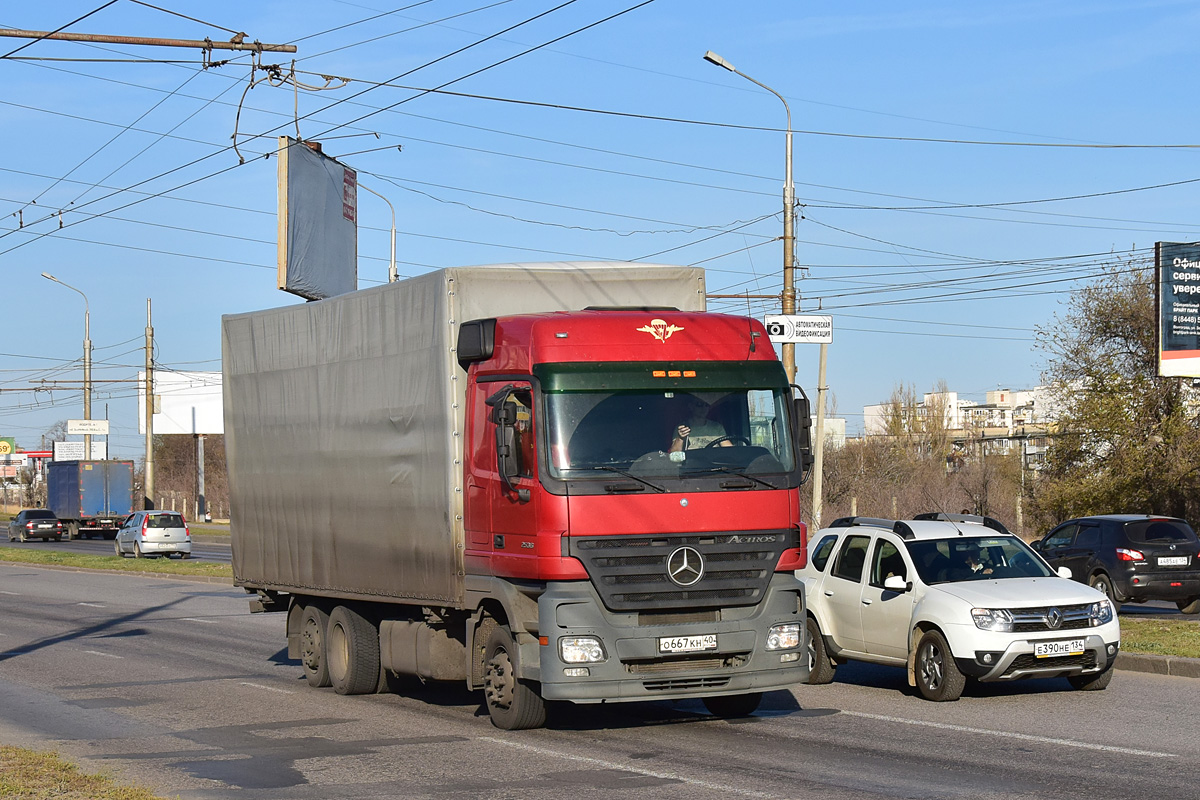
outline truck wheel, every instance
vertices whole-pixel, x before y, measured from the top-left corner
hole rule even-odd
[[[328,627],[329,615],[317,605],[309,605],[304,608],[301,619],[300,648],[300,657],[305,677],[309,685],[315,688],[330,686],[330,682],[325,644]]]
[[[1110,578],[1106,575],[1101,573],[1093,576],[1090,580],[1089,585],[1099,591],[1107,597],[1113,605],[1114,613],[1119,611],[1120,605],[1117,599],[1115,590]]]
[[[68,541],[79,539],[78,524],[73,522],[68,522],[67,527],[67,537]]]
[[[762,696],[761,692],[748,693],[750,694],[704,697],[703,702],[708,711],[715,716],[725,718],[736,718],[749,716],[757,709],[760,704]]]
[[[380,659],[378,630],[371,622],[358,613],[345,606],[337,606],[330,615],[325,636],[325,653],[329,679],[336,693],[343,695],[375,693],[379,681]]]
[[[521,730],[541,727],[545,723],[546,709],[544,701],[530,685],[518,679],[516,672],[517,647],[507,626],[496,626],[492,632],[486,645],[484,687],[486,702],[492,723],[502,730]]]
[[[1189,599],[1177,601],[1177,606],[1182,614],[1195,614],[1200,613],[1200,597],[1194,597]]]
[[[955,701],[960,697],[965,685],[965,677],[954,662],[953,656],[945,639],[941,633],[932,629],[924,635],[918,645],[916,656],[916,671],[917,683],[921,693],[925,698],[937,702]]]
[[[808,680],[809,685],[823,685],[832,682],[835,672],[835,666],[830,659],[818,624],[814,618],[810,617],[807,620],[808,649],[810,672]]]
[[[1106,669],[1099,673],[1069,676],[1068,680],[1074,689],[1084,691],[1097,691],[1104,690],[1109,684],[1112,678],[1114,669],[1113,664],[1111,663]]]

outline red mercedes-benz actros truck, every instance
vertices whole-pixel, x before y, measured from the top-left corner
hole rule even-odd
[[[285,611],[288,647],[311,685],[350,695],[377,691],[391,674],[460,681],[483,691],[493,723],[505,730],[540,726],[549,700],[580,704],[699,697],[712,713],[734,717],[754,711],[763,693],[806,680],[805,598],[793,571],[805,563],[806,529],[800,518],[799,487],[811,463],[808,401],[790,385],[760,321],[705,311],[704,274],[696,268],[606,262],[502,265],[447,269],[330,299],[223,318],[224,399],[235,581],[253,594],[252,611]]]

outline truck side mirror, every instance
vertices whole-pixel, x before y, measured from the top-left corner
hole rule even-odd
[[[792,431],[801,467],[804,473],[811,469],[814,462],[811,426],[811,406],[809,400],[801,387],[792,384],[799,394],[792,399]]]
[[[515,426],[517,421],[517,406],[511,399],[514,393],[514,386],[508,385],[486,399],[486,403],[491,409],[489,417],[495,426],[497,461],[497,470],[506,491],[514,493],[520,502],[527,502],[530,498],[530,490],[518,488],[512,480],[520,474],[521,467],[517,450]]]

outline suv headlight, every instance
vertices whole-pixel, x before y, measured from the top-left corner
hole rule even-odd
[[[772,626],[769,631],[765,646],[768,651],[773,651],[797,648],[800,646],[800,623],[786,623]]]
[[[606,654],[599,637],[585,636],[583,637],[563,637],[559,641],[561,659],[564,663],[573,664],[602,662],[606,660]]]
[[[982,630],[1001,632],[1011,632],[1013,628],[1013,619],[1011,613],[1006,609],[973,608],[971,612],[975,625]]]
[[[1088,607],[1090,626],[1095,627],[1110,623],[1114,618],[1113,607],[1110,601],[1106,599],[1092,604]]]

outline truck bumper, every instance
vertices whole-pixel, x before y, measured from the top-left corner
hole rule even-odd
[[[806,642],[803,586],[789,573],[779,573],[772,578],[763,602],[756,606],[666,614],[613,612],[605,608],[590,581],[551,583],[539,599],[539,632],[545,643],[539,646],[541,694],[545,699],[590,703],[672,699],[739,694],[787,688],[807,680],[809,672]],[[604,648],[604,661],[566,664],[561,658],[560,641],[571,637],[596,637]],[[796,647],[780,650],[766,650],[771,626],[789,623],[798,625],[800,638]],[[660,640],[695,637],[695,643],[715,634],[717,648],[679,653],[661,653]]]

